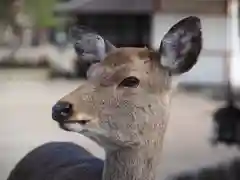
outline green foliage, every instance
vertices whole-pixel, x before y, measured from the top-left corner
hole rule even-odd
[[[0,20],[3,21],[7,20],[7,19],[9,16],[9,10],[11,3],[11,1],[9,0],[0,0]]]
[[[27,11],[33,18],[35,22],[37,27],[42,28],[49,27],[53,27],[57,25],[58,23],[57,19],[54,17],[53,10],[54,7],[57,2],[57,0],[25,0],[25,6]]]
[[[25,4],[25,9],[28,14],[31,15],[36,24],[37,27],[41,28],[48,27],[52,27],[57,25],[58,24],[58,20],[54,17],[53,10],[53,9],[57,2],[57,0],[24,0]],[[10,7],[13,1],[15,0],[0,0],[0,21],[7,21],[10,16]]]

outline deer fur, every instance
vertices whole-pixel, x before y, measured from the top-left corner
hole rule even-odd
[[[157,168],[160,162],[160,157],[162,149],[163,141],[169,117],[172,87],[172,78],[188,71],[195,65],[202,47],[202,36],[200,19],[196,17],[191,16],[180,21],[171,28],[162,39],[159,50],[154,50],[146,48],[135,48],[131,47],[117,48],[108,44],[108,48],[104,48],[98,49],[97,43],[101,38],[93,32],[82,31],[78,34],[73,34],[78,50],[77,52],[80,57],[85,55],[85,50],[88,53],[89,46],[97,48],[91,52],[96,52],[95,57],[100,58],[101,61],[90,68],[88,74],[88,80],[79,87],[59,100],[53,108],[52,116],[54,120],[58,122],[61,128],[65,130],[79,133],[91,139],[103,147],[106,153],[102,175],[99,179],[108,180],[155,180]],[[69,105],[67,111],[57,111],[57,107],[63,102]],[[95,44],[90,41],[84,42],[85,37],[96,37]],[[84,180],[80,175],[75,179]]]

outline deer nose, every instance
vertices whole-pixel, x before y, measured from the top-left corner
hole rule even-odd
[[[62,101],[60,101],[56,103],[52,108],[52,119],[60,123],[72,116],[73,112],[72,104],[68,102]]]

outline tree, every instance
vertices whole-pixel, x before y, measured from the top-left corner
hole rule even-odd
[[[40,28],[44,28],[53,27],[57,25],[57,20],[54,15],[53,11],[54,7],[57,2],[57,0],[25,0],[25,6],[28,13],[32,15],[35,21],[35,23],[36,27]]]
[[[0,0],[0,21],[4,24],[11,27],[15,36],[19,38],[21,44],[23,34],[24,30],[28,26],[29,22],[31,25],[31,20],[33,20],[35,26],[37,31],[40,38],[38,38],[44,42],[46,41],[46,35],[47,29],[55,26],[59,23],[58,22],[54,15],[53,11],[54,7],[57,2],[57,0]]]
[[[37,34],[38,38],[40,43],[46,43],[47,41],[47,37],[48,29],[54,27],[58,25],[58,22],[55,16],[54,17],[54,12],[53,12],[55,4],[57,3],[57,0],[25,0],[25,8],[28,13],[33,17]]]
[[[6,22],[9,16],[9,11],[12,1],[8,0],[0,0],[0,21],[2,22]]]

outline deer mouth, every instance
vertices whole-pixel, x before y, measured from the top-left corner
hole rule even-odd
[[[117,149],[124,146],[125,147],[135,147],[139,146],[139,142],[135,142],[124,140],[126,141],[122,141],[116,138],[111,138],[108,133],[103,130],[101,130],[93,128],[85,128],[81,121],[75,120],[67,120],[60,124],[60,128],[66,131],[70,132],[74,132],[79,133],[92,140],[102,147],[107,147],[111,149]]]
[[[107,133],[103,131],[102,131],[98,129],[93,128],[89,128],[84,125],[86,125],[85,121],[87,121],[88,123],[88,120],[84,120],[84,122],[82,119],[81,121],[77,120],[66,120],[59,124],[60,128],[66,131],[72,132],[76,132],[81,134],[85,136],[90,138],[91,139],[96,136],[103,136]]]
[[[84,134],[82,133],[87,132],[89,131],[85,128],[84,127],[84,126],[88,120],[81,121],[75,120],[67,120],[63,121],[63,122],[59,124],[60,128],[66,131],[75,132],[81,133]]]

